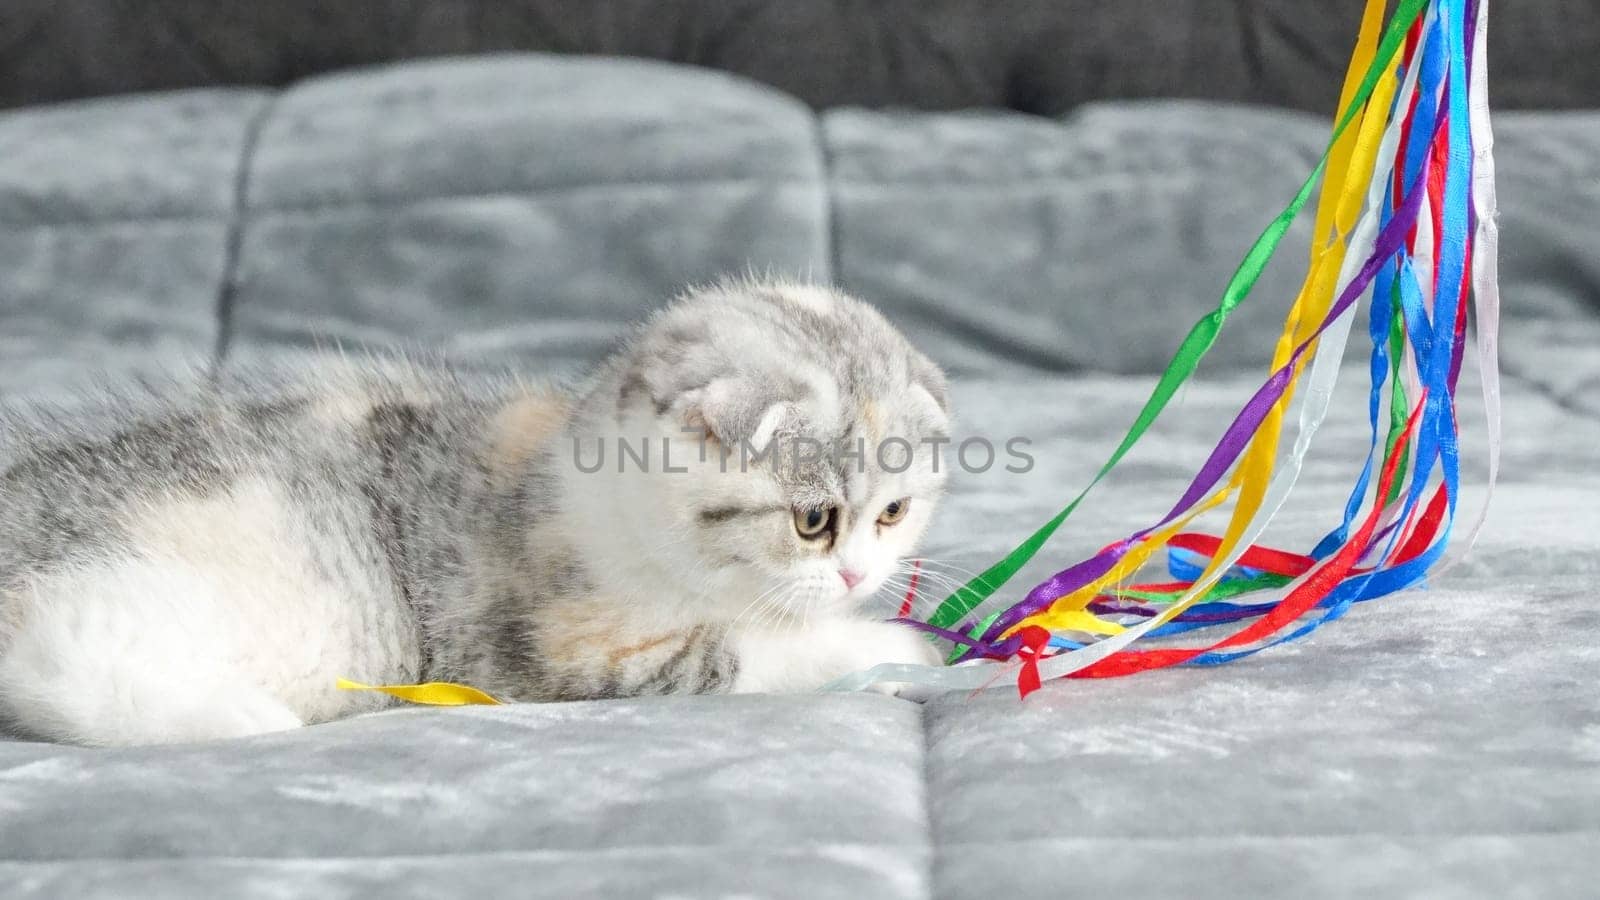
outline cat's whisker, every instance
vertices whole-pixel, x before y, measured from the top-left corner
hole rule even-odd
[[[929,587],[933,588],[934,592],[938,592],[942,585],[937,579],[931,577],[926,573],[922,573],[914,578],[904,577],[896,578],[894,582],[898,595],[896,601],[903,601],[907,593],[912,592],[913,586],[915,589],[915,602],[919,602],[926,598],[929,593]]]
[[[927,581],[950,592],[955,592],[965,586],[966,582],[932,570],[924,570],[922,574]]]
[[[809,615],[809,610],[814,594],[808,591],[804,595],[800,616],[791,615],[789,625],[785,632],[786,636],[793,634],[803,634],[805,622]]]
[[[786,591],[782,596],[776,597],[767,602],[762,611],[762,615],[755,620],[755,628],[770,629],[782,624],[787,612],[787,606],[794,595],[794,591]]]
[[[786,624],[791,615],[791,611],[789,605],[794,595],[792,591],[775,601],[768,607],[766,615],[759,620],[757,627],[762,630],[771,631],[776,631]]]
[[[719,653],[725,651],[729,640],[733,638],[739,630],[741,621],[753,613],[759,614],[757,610],[764,609],[764,604],[784,586],[781,582],[762,591],[744,607],[738,615],[723,628],[721,641],[718,649]],[[756,621],[752,617],[752,624]]]
[[[944,602],[945,597],[961,589],[961,583],[925,571],[923,574],[927,577],[926,586],[933,590],[919,590],[913,600],[912,609],[913,616],[920,617],[931,612]]]
[[[743,607],[739,613],[728,623],[727,628],[730,629],[736,628],[744,618],[752,612],[767,596],[770,592],[770,590],[757,595]]]
[[[922,574],[925,579],[934,584],[952,589],[959,589],[965,582],[936,571],[930,570],[924,570]]]
[[[743,610],[730,622],[725,631],[731,631],[737,627],[740,621],[758,607],[766,602],[779,591],[788,586],[783,583],[778,583],[764,590],[745,606]]]
[[[751,621],[748,627],[752,630],[765,630],[781,622],[784,617],[788,604],[792,599],[796,588],[793,583],[780,585],[781,595],[776,591],[766,597],[756,615]]]
[[[982,573],[976,572],[956,564],[933,558],[909,558],[905,561],[921,565],[925,571],[934,570],[941,570],[958,575],[963,582],[975,582],[979,585],[989,585]]]
[[[985,581],[981,575],[971,573],[958,567],[941,567],[924,563],[920,571],[929,578],[936,578],[962,586],[970,584],[979,589],[989,586],[989,582]]]
[[[884,578],[884,585],[891,593],[897,595],[893,598],[897,601],[902,600],[911,589],[913,585],[911,579],[892,574]]]

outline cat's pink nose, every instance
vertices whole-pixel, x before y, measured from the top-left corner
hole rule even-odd
[[[847,569],[841,569],[837,572],[846,585],[847,589],[853,589],[864,579],[861,573]]]

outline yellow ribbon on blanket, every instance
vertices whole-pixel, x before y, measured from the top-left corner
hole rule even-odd
[[[444,682],[433,682],[409,685],[368,685],[340,678],[336,681],[338,689],[343,690],[380,692],[411,703],[436,706],[503,705],[501,701],[475,688],[466,685]]]

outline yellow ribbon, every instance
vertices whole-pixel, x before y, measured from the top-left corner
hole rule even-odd
[[[475,688],[466,685],[444,682],[436,682],[408,685],[367,685],[340,678],[336,681],[338,689],[343,690],[380,692],[411,703],[436,706],[501,705],[501,701]]]
[[[1051,610],[1051,627],[1053,631],[1077,631],[1105,635],[1117,634],[1125,630],[1124,626],[1103,620],[1084,610]]]

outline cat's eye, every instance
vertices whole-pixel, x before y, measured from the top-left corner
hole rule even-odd
[[[819,538],[827,533],[832,522],[835,510],[831,507],[821,508],[799,509],[794,512],[794,527],[800,536],[809,540]]]
[[[893,525],[902,520],[908,512],[910,501],[908,497],[888,503],[878,518],[879,525]]]

